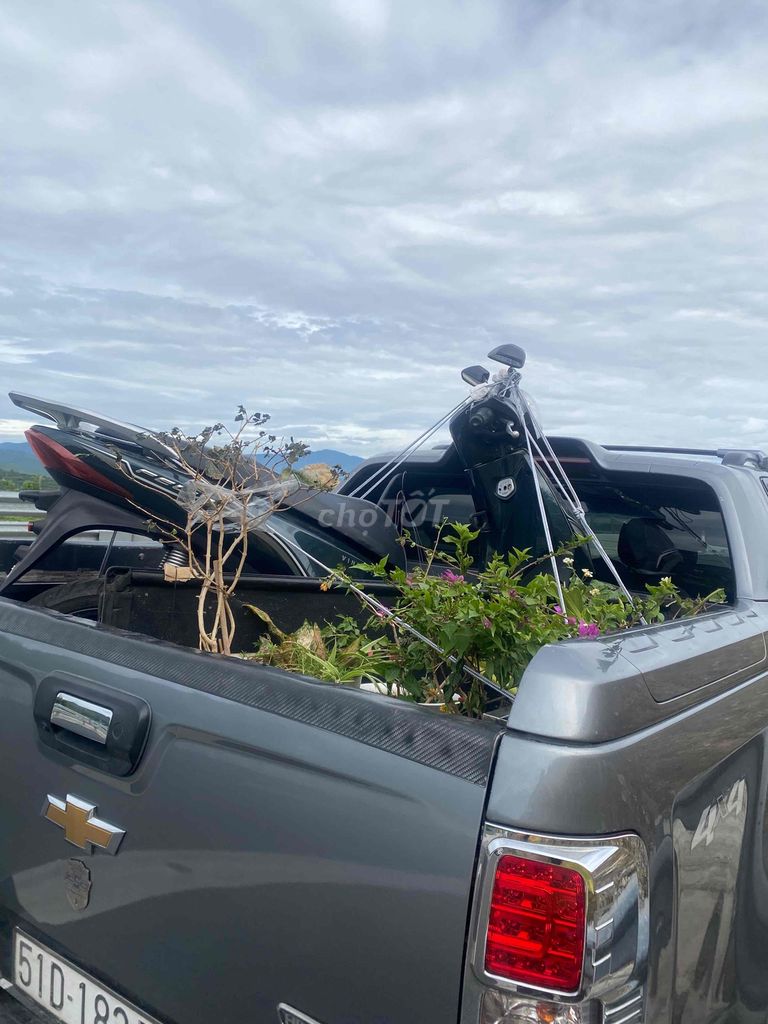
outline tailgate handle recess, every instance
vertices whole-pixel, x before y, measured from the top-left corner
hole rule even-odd
[[[50,723],[54,725],[105,746],[113,715],[112,710],[65,692],[58,692],[50,714]]]
[[[145,700],[133,694],[65,672],[57,672],[40,681],[35,696],[33,713],[40,743],[46,748],[73,761],[119,777],[130,775],[137,767],[147,742],[151,723],[151,708]]]

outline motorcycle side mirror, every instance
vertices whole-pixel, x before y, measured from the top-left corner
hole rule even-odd
[[[472,386],[476,386],[486,383],[490,376],[489,371],[484,367],[480,365],[472,365],[461,370],[461,377],[464,382]]]
[[[513,344],[505,344],[497,347],[487,354],[489,358],[515,369],[519,369],[524,366],[526,359],[526,352],[520,347]]]

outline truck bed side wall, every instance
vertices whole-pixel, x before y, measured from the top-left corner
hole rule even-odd
[[[549,703],[559,684],[550,673],[551,693],[543,684],[539,691],[541,735],[514,732],[515,713],[500,748],[487,814],[489,822],[559,836],[599,836],[629,831],[641,834],[650,855],[650,952],[646,989],[648,1022],[762,1021],[768,1009],[768,817],[768,675],[762,662],[749,673],[736,673],[731,682],[713,678],[712,658],[703,655],[699,670],[693,671],[690,648],[673,640],[664,665],[674,675],[676,645],[682,693],[675,699],[656,702],[636,668],[620,681],[621,668],[613,685],[618,722],[606,715],[606,703],[596,698],[602,682],[598,659],[588,673],[591,683],[574,681],[568,706]],[[766,628],[767,609],[754,603],[749,614],[720,613],[724,622],[743,619],[734,626],[735,645],[748,644]],[[570,714],[572,732],[592,739],[566,743],[560,736]],[[656,637],[677,637],[676,628],[661,627]],[[753,639],[740,633],[744,621],[752,623]],[[726,673],[730,663],[721,653],[721,670]],[[620,705],[622,691],[627,701],[623,717]],[[634,716],[642,725],[628,732]],[[732,663],[739,664],[739,651],[733,649]],[[554,737],[544,735],[551,724]]]

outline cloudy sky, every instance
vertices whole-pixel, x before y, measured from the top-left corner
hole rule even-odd
[[[5,0],[1,26],[0,363],[4,387],[59,398],[151,426],[192,425],[223,418],[239,403],[272,413],[276,425],[315,444],[364,453],[407,439],[462,397],[459,370],[505,340],[522,344],[530,354],[526,379],[549,428],[603,440],[768,445],[768,6],[761,0],[436,0],[153,0],[152,4]],[[0,436],[18,438],[24,416],[2,397]]]

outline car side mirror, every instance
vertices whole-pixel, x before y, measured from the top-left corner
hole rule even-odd
[[[505,344],[497,347],[487,354],[489,358],[515,369],[519,369],[524,366],[526,359],[526,352],[520,347],[513,344]]]
[[[472,386],[476,386],[485,383],[489,380],[490,374],[486,368],[480,365],[472,365],[461,370],[461,377],[464,382]]]

